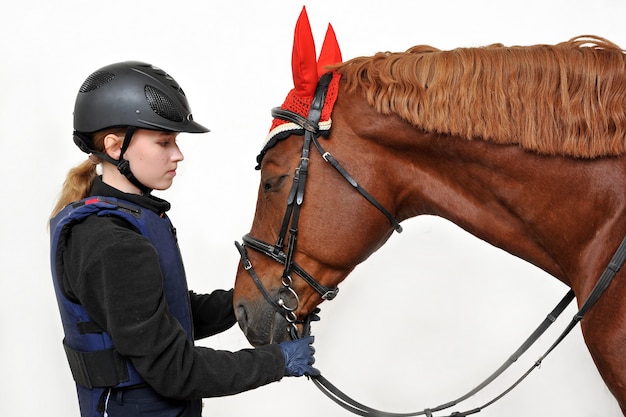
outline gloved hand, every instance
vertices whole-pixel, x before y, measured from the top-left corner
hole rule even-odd
[[[300,339],[279,343],[279,347],[281,348],[285,361],[285,376],[301,376],[305,375],[312,376],[319,376],[321,371],[311,366],[314,364],[315,360],[314,356],[315,350],[313,346],[314,338],[313,336],[307,336]]]

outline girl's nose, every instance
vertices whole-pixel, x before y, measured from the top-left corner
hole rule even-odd
[[[172,159],[178,162],[182,161],[184,160],[184,156],[178,145],[176,145],[172,157]]]

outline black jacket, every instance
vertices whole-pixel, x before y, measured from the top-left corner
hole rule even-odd
[[[68,295],[83,305],[95,322],[109,333],[118,352],[129,357],[137,370],[155,391],[168,398],[191,399],[229,395],[248,390],[281,379],[284,375],[285,360],[277,344],[231,352],[195,346],[187,339],[184,331],[169,313],[163,296],[162,277],[155,249],[147,239],[133,229],[122,218],[90,216],[82,222],[73,226],[64,255],[65,271],[60,283]],[[196,294],[190,291],[190,297],[195,339],[206,337],[231,328],[236,323],[232,305],[232,291],[217,290],[210,294]],[[91,191],[91,195],[109,196],[129,201],[161,214],[170,208],[169,203],[156,197],[127,194],[107,185],[97,177]]]

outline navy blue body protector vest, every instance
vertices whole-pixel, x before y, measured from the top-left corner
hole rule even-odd
[[[180,323],[187,333],[189,340],[193,341],[193,327],[187,285],[182,260],[175,235],[175,230],[166,215],[160,216],[152,211],[123,200],[107,197],[89,197],[66,207],[51,220],[51,269],[65,336],[63,343],[77,389],[80,408],[82,417],[103,417],[103,397],[108,388],[117,388],[140,384],[144,381],[130,361],[117,352],[108,333],[95,324],[82,305],[72,301],[63,292],[59,283],[63,276],[63,253],[68,232],[72,225],[91,215],[106,216],[114,216],[124,219],[151,242],[158,252],[160,265],[163,276],[163,286],[165,298],[171,313]]]

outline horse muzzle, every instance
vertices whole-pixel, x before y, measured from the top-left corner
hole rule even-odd
[[[249,342],[254,346],[259,346],[272,343],[278,343],[289,340],[292,324],[287,321],[285,317],[277,312],[268,304],[264,302],[252,302],[244,299],[239,301],[235,306],[235,312],[236,318],[241,329]]]

